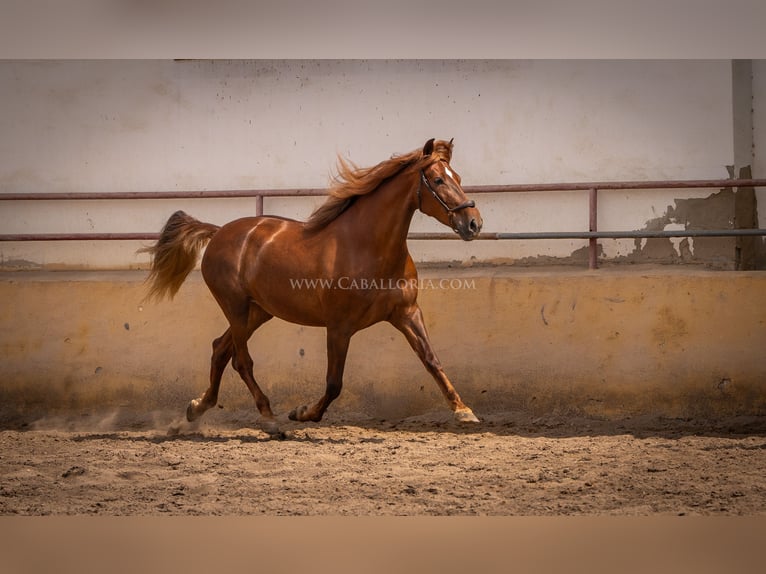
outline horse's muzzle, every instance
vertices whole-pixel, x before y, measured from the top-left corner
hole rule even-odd
[[[465,217],[456,218],[454,229],[463,240],[470,241],[476,238],[479,234],[483,224],[482,218],[477,212],[474,214],[469,214],[466,210]]]

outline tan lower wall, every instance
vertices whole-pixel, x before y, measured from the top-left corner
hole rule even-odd
[[[435,280],[435,288],[420,291],[420,301],[435,348],[447,372],[464,399],[478,414],[520,409],[536,413],[584,414],[609,417],[646,414],[680,417],[709,417],[766,413],[766,274],[761,272],[718,272],[671,268],[532,271],[497,268],[473,269],[430,269],[421,271],[421,278]],[[5,419],[42,413],[78,414],[119,408],[143,412],[163,410],[183,411],[189,399],[198,396],[206,387],[211,341],[225,330],[226,323],[197,272],[191,276],[174,301],[157,304],[142,303],[144,272],[74,273],[32,272],[0,274],[0,415]],[[343,393],[330,411],[384,418],[401,418],[447,408],[439,392],[401,335],[388,324],[379,324],[352,338]],[[323,392],[325,359],[324,331],[272,320],[250,339],[256,375],[278,414],[317,398]],[[231,369],[226,369],[220,401],[226,410],[253,408],[248,391]],[[439,279],[460,280],[439,285]]]

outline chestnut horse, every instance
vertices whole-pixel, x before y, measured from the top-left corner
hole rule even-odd
[[[451,384],[431,346],[417,299],[417,272],[407,247],[407,236],[413,213],[418,209],[453,229],[464,241],[477,237],[483,223],[479,212],[463,191],[460,178],[451,168],[452,142],[429,140],[422,149],[396,156],[370,168],[359,168],[339,158],[338,174],[329,190],[330,197],[304,222],[271,216],[245,217],[221,226],[200,222],[180,211],[170,216],[156,244],[143,250],[152,254],[149,297],[173,297],[196,263],[200,250],[208,244],[201,263],[202,277],[231,325],[213,344],[209,386],[201,397],[190,402],[185,416],[192,422],[217,403],[221,376],[229,360],[250,390],[260,413],[259,426],[271,435],[280,434],[270,403],[255,380],[247,342],[255,330],[274,316],[296,324],[326,327],[327,349],[326,393],[313,405],[293,409],[288,418],[297,421],[320,421],[331,402],[339,396],[350,338],[358,331],[385,320],[401,331],[435,380],[459,422],[479,422]]]

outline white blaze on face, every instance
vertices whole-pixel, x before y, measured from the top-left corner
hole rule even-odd
[[[455,180],[455,177],[449,166],[445,165],[444,168],[447,174],[451,179]]]

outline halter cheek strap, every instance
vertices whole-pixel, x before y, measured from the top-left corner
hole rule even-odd
[[[463,209],[475,207],[475,202],[472,200],[468,200],[454,207],[449,207],[439,195],[435,191],[426,177],[423,170],[420,171],[421,181],[421,185],[420,183],[417,190],[418,202],[418,209],[421,210],[422,203],[421,188],[423,183],[437,201],[445,210],[450,216],[454,213]]]

